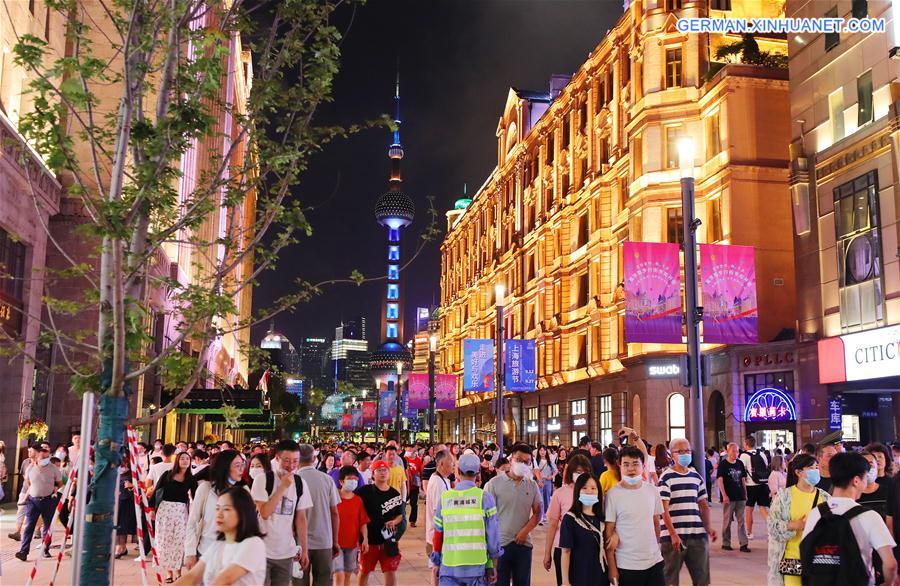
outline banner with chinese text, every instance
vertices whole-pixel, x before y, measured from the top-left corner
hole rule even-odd
[[[413,419],[418,418],[418,409],[412,408],[409,403],[410,397],[408,389],[404,388],[401,395],[401,411],[402,417],[409,419]]]
[[[379,423],[390,423],[394,422],[396,414],[396,395],[392,383],[387,391],[380,391],[379,418]]]
[[[505,390],[512,392],[532,392],[536,390],[535,345],[535,340],[524,340],[510,339],[505,341]]]
[[[703,324],[703,343],[738,344],[754,344],[758,342],[758,314],[755,269],[755,250],[750,246],[700,244],[700,263],[702,290]]]
[[[673,243],[624,242],[625,304],[625,337],[627,342],[672,343],[682,343],[681,277],[678,245]]]
[[[490,339],[465,339],[463,347],[464,363],[464,392],[490,392],[494,390],[494,341]]]
[[[438,374],[435,378],[436,400],[436,409],[454,409],[456,406],[457,380],[457,376],[453,374]]]
[[[429,409],[429,377],[427,373],[409,373],[407,386],[409,394],[409,409]]]
[[[352,417],[350,413],[344,413],[342,417],[342,422],[340,430],[344,431],[352,431]]]

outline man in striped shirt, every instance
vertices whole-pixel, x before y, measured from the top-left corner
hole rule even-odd
[[[694,586],[708,586],[710,582],[708,536],[715,542],[717,535],[710,523],[710,513],[705,484],[701,475],[690,465],[692,460],[691,446],[687,439],[677,438],[670,441],[670,450],[674,458],[674,464],[663,472],[659,480],[659,489],[664,511],[660,531],[661,550],[665,564],[665,582],[667,586],[678,586],[682,564],[687,565]]]

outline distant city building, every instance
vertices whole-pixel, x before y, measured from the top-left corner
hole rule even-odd
[[[335,330],[335,339],[332,343],[330,351],[330,368],[333,378],[333,385],[336,390],[338,382],[347,382],[359,390],[369,389],[373,387],[370,371],[371,352],[369,352],[368,341],[365,337],[366,327],[366,321],[364,317],[357,317],[346,321]]]
[[[271,324],[266,336],[262,340],[260,347],[269,353],[272,366],[278,367],[279,372],[285,373],[300,374],[301,362],[300,355],[288,338],[284,335],[274,330],[274,323]]]
[[[307,337],[302,342],[299,349],[301,360],[300,373],[305,380],[305,388],[331,388],[332,375],[327,367],[327,362],[330,355],[331,342],[324,338]]]

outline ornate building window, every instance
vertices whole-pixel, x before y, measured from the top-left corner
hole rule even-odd
[[[665,56],[665,88],[681,87],[683,79],[682,74],[682,49],[679,47],[677,48],[666,49]]]
[[[393,300],[399,299],[399,289],[398,285],[394,284],[389,284],[387,288],[387,298]]]

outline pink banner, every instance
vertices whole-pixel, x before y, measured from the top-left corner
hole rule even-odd
[[[456,403],[457,376],[452,374],[437,374],[435,378],[436,409],[455,409]]]
[[[625,337],[627,342],[682,343],[681,277],[678,245],[673,243],[624,242],[625,301],[626,315]]]
[[[362,417],[364,426],[375,425],[376,421],[376,401],[364,401],[362,405]]]
[[[429,377],[427,373],[410,373],[408,377],[408,409],[429,409],[429,392],[430,388],[429,381]]]
[[[346,413],[342,415],[341,424],[341,431],[352,431],[352,417],[350,413]]]
[[[743,344],[754,344],[758,342],[758,314],[755,271],[755,249],[750,246],[700,244],[700,263],[702,290],[703,320],[704,325],[703,338],[704,343]]]

